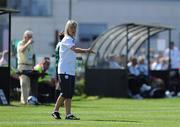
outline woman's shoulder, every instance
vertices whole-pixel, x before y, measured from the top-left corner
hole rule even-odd
[[[61,45],[74,45],[74,39],[73,38],[69,36],[65,36],[61,42]]]
[[[74,40],[71,36],[65,35],[65,36],[62,41],[73,41]]]

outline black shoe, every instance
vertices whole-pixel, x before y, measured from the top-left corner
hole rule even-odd
[[[59,112],[54,112],[51,114],[54,119],[61,119]]]
[[[72,114],[68,115],[67,115],[65,119],[68,120],[79,120],[81,119],[76,117]]]

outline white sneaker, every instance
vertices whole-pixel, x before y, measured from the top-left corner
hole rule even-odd
[[[166,89],[165,94],[167,98],[172,98],[172,96],[169,90],[167,90]]]
[[[151,88],[151,86],[146,85],[148,84],[143,84],[140,89],[141,92],[149,91]]]
[[[135,99],[140,99],[140,100],[144,98],[139,94],[135,94],[137,95],[133,95],[132,98]]]
[[[180,97],[180,92],[178,92],[177,95],[177,97]]]

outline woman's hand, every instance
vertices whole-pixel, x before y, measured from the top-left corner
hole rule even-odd
[[[92,53],[95,54],[95,52],[91,49],[93,48],[88,48],[87,51],[88,53]]]

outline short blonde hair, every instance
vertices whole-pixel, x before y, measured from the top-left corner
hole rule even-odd
[[[28,35],[29,39],[30,38],[33,36],[33,32],[29,30],[26,30],[24,33],[24,35]]]
[[[74,26],[76,30],[77,27],[77,24],[75,20],[68,20],[65,26],[64,34],[67,35],[69,35],[68,30],[68,29],[72,24],[73,28]]]

